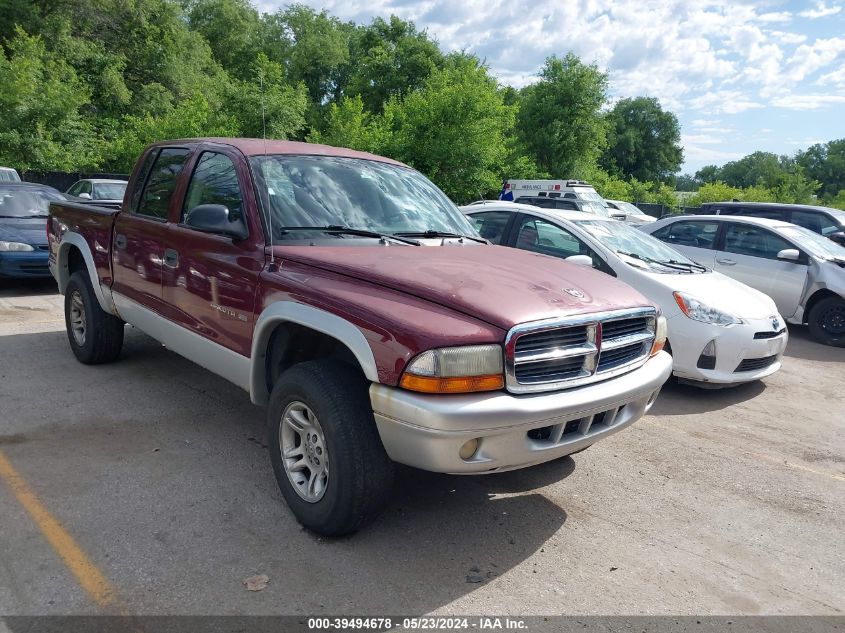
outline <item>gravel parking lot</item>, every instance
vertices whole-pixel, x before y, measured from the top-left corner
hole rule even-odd
[[[52,283],[4,283],[0,288],[0,470],[0,614],[422,614],[841,614],[845,608],[845,550],[841,544],[845,513],[845,351],[811,343],[804,328],[792,328],[783,370],[764,382],[716,392],[669,384],[647,418],[585,452],[533,469],[483,477],[452,477],[400,469],[393,502],[381,519],[361,533],[341,540],[320,539],[301,529],[282,502],[264,446],[264,415],[240,389],[170,352],[138,331],[128,331],[120,362],[93,368],[77,364],[67,345],[61,305]],[[270,579],[264,591],[248,592],[241,581],[261,573]]]

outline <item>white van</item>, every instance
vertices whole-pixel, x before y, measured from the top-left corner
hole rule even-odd
[[[606,202],[588,182],[577,180],[505,180],[499,199],[516,202],[522,197],[547,197],[554,198],[558,197],[571,198],[600,203],[604,207],[608,206]]]

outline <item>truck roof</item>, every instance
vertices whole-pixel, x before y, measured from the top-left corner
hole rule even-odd
[[[408,166],[395,160],[366,152],[320,144],[293,141],[252,138],[206,137],[160,141],[150,146],[169,146],[182,143],[188,144],[211,143],[231,146],[237,149],[246,156],[275,155],[299,155],[332,156],[365,159],[403,166]]]

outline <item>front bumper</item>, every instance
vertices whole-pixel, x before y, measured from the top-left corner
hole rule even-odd
[[[669,340],[673,343],[674,373],[679,379],[717,385],[739,384],[762,379],[777,372],[781,366],[781,360],[788,341],[788,333],[782,320],[780,327],[785,329],[782,334],[763,339],[754,339],[755,333],[774,334],[770,318],[747,320],[741,324],[725,327],[698,323],[682,315],[669,319]],[[712,370],[697,367],[700,354],[710,340],[715,340],[716,350],[716,365]],[[750,371],[737,371],[744,361],[769,358],[774,362],[761,368]]]
[[[5,251],[0,254],[0,277],[11,278],[37,278],[50,277],[51,275],[48,265],[48,251],[36,250],[27,252],[11,252]]]
[[[422,394],[373,383],[369,389],[376,423],[384,446],[391,459],[400,463],[430,471],[462,474],[485,473],[516,469],[552,460],[580,450],[632,424],[648,410],[671,373],[672,359],[662,351],[637,369],[616,378],[587,386],[561,391],[518,396],[503,392],[457,395],[436,395]],[[460,448],[471,439],[479,439],[478,449],[471,458],[464,460],[459,455]]]

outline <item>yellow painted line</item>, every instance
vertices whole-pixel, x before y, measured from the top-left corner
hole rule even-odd
[[[52,547],[85,590],[98,605],[105,607],[114,604],[115,593],[105,576],[89,558],[55,517],[48,511],[15,468],[0,449],[0,476],[9,486],[19,502],[27,511]]]

